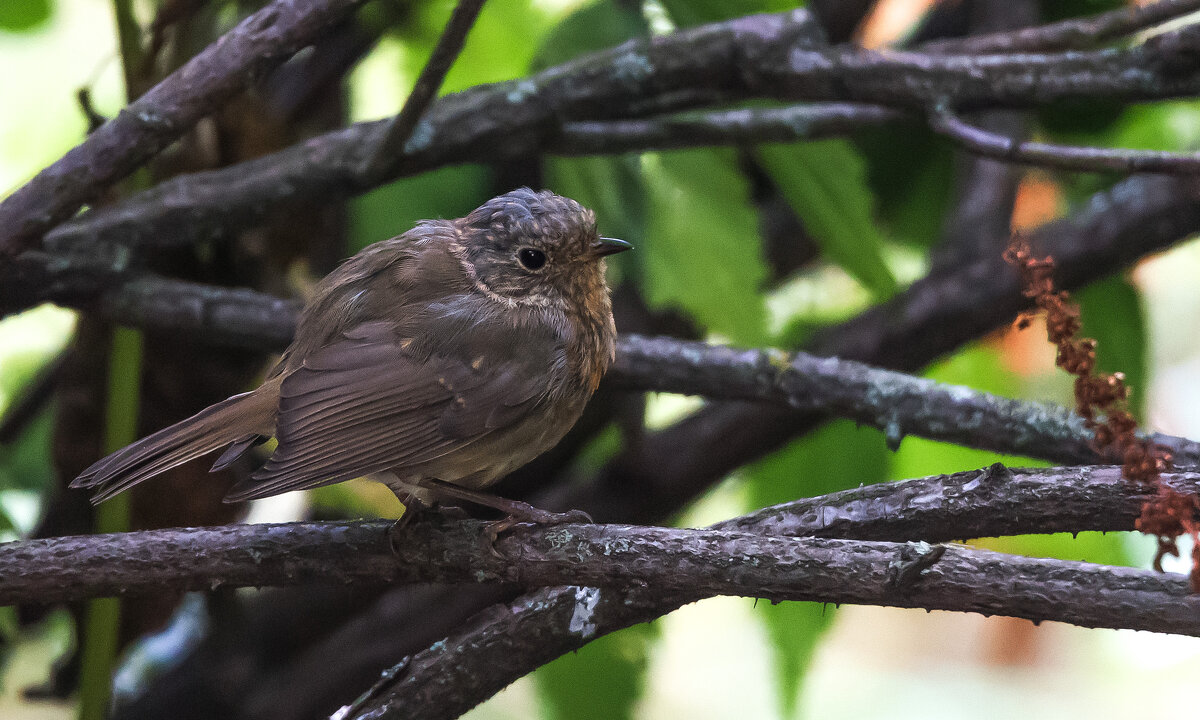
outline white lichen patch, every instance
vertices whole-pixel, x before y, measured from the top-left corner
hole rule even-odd
[[[568,626],[568,630],[579,635],[588,640],[595,635],[597,629],[594,619],[595,610],[600,600],[600,588],[578,587],[575,590],[575,606]]]

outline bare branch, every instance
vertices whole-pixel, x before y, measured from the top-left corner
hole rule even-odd
[[[715,399],[764,401],[793,410],[814,411],[849,418],[884,431],[894,446],[909,434],[999,452],[1047,459],[1062,463],[1085,463],[1103,460],[1091,447],[1091,433],[1080,418],[1063,407],[1014,400],[846,360],[770,350],[747,350],[660,337],[624,336],[619,340],[617,361],[607,380],[623,389],[700,395]],[[250,290],[220,288],[145,276],[121,284],[103,296],[99,308],[111,320],[135,327],[193,333],[228,344],[279,351],[291,340],[298,305]],[[24,277],[35,287],[58,288],[60,293],[39,299],[74,299],[60,283],[44,265],[33,266],[33,253],[20,257]],[[1182,438],[1163,436],[1154,438],[1172,449],[1177,466],[1200,464],[1200,445]],[[90,282],[98,276],[84,274]]]
[[[892,300],[872,308],[845,323],[818,333],[806,349],[817,354],[851,358],[899,369],[915,369],[964,342],[1011,321],[1026,305],[1017,275],[997,256],[989,255],[917,281]],[[1200,185],[1195,180],[1152,176],[1131,177],[1089,198],[1072,214],[1041,226],[1029,234],[1031,245],[1040,253],[1055,257],[1059,286],[1072,290],[1124,268],[1147,254],[1200,232]]]
[[[430,56],[400,111],[393,119],[379,144],[360,171],[360,175],[365,178],[382,177],[386,175],[388,167],[405,147],[425,110],[435,96],[447,73],[464,46],[467,35],[483,6],[485,0],[459,0]]]
[[[619,153],[707,146],[744,145],[766,142],[784,142],[845,135],[859,129],[905,120],[914,120],[916,116],[883,106],[849,103],[829,103],[771,108],[751,108],[629,120],[567,122],[563,124],[560,135],[552,141],[551,153],[561,155],[615,154]]]
[[[367,148],[375,147],[387,121],[363,123],[311,139],[281,152],[224,169],[177,178],[112,207],[82,217],[54,233],[55,247],[100,239],[132,245],[195,242],[256,222],[276,204],[361,193],[381,180],[410,175],[453,163],[553,153],[578,154],[561,132],[562,123],[635,118],[757,98],[790,101],[846,101],[888,105],[917,111],[941,101],[963,110],[993,107],[1029,107],[1067,99],[1105,98],[1116,100],[1162,99],[1200,93],[1200,75],[1188,71],[1187,36],[1175,34],[1176,43],[1108,51],[1011,56],[933,55],[909,52],[877,53],[845,46],[823,47],[807,13],[798,10],[780,14],[751,16],[682,31],[650,41],[633,42],[510,82],[476,87],[438,99],[423,117],[430,130],[397,159],[386,178],[365,178],[358,174]],[[594,133],[585,139],[588,152],[598,150]],[[617,138],[613,150],[629,141]]]
[[[936,132],[949,138],[971,152],[989,158],[1030,165],[1088,172],[1107,171],[1177,174],[1194,174],[1200,172],[1200,153],[1188,153],[1060,145],[1014,139],[968,123],[947,107],[938,107],[929,113],[929,125]]]
[[[195,589],[233,586],[360,582],[512,582],[533,585],[582,584],[620,586],[637,579],[628,574],[603,575],[613,569],[601,562],[587,569],[590,550],[573,548],[608,543],[615,552],[627,542],[668,543],[677,548],[721,538],[694,531],[599,525],[526,527],[502,538],[496,546],[503,558],[486,551],[486,524],[475,521],[418,523],[395,530],[389,520],[345,523],[296,523],[165,530],[41,539],[0,544],[0,604],[67,601],[103,595],[136,594],[165,587]],[[1111,531],[1132,530],[1142,502],[1156,490],[1122,480],[1118,466],[1013,470],[996,465],[982,470],[875,485],[782,504],[717,524],[709,532],[739,535],[738,543],[767,541],[761,536],[838,538],[843,540],[940,541],[1008,534],[1088,530]],[[1190,493],[1200,487],[1200,473],[1179,473],[1165,476],[1171,486]],[[682,579],[657,588],[675,595],[693,586],[703,595],[724,592]],[[566,575],[570,568],[539,563],[574,556],[579,575]],[[720,551],[714,549],[708,559],[716,563]],[[675,562],[663,556],[667,568]]]
[[[102,190],[133,171],[258,76],[281,63],[354,9],[362,0],[276,0],[249,17],[127,107],[50,166],[0,203],[0,256],[12,256],[34,245],[42,234],[72,214]]]
[[[1081,418],[1061,406],[1015,400],[834,357],[824,358],[801,352],[746,350],[659,337],[623,336],[611,379],[619,388],[698,395],[716,399],[766,401],[798,411],[814,411],[847,418],[883,430],[893,447],[907,434],[998,452],[1072,463],[1092,463],[1103,459],[1092,449],[1092,432],[1085,427]],[[1168,436],[1154,437],[1172,450],[1175,464],[1186,467],[1200,463],[1200,443]]]
[[[1082,19],[1070,19],[1041,26],[960,38],[932,41],[921,45],[919,49],[924,52],[938,53],[986,54],[1054,51],[1090,48],[1169,21],[1200,10],[1200,0],[1160,0],[1151,4],[1130,6]]]
[[[793,585],[773,584],[769,598],[828,601],[827,587],[852,603],[948,609],[1023,617],[1039,622],[1052,619],[1093,627],[1144,623],[1173,628],[1165,631],[1191,635],[1199,631],[1200,598],[1188,594],[1186,581],[1179,577],[1138,570],[1003,555],[953,546],[928,546],[923,543],[843,545],[840,540],[810,552],[803,540],[789,540],[772,549],[786,554],[761,574],[772,575],[778,571],[797,582]],[[672,565],[663,575],[677,578],[682,582],[660,584],[658,575],[637,572],[636,577],[661,594],[667,586],[677,592],[654,603],[642,592],[576,587],[548,588],[486,610],[454,635],[402,662],[398,680],[352,717],[373,719],[399,717],[454,718],[533,669],[606,633],[652,619],[700,596],[698,590],[685,584],[695,577],[711,578],[701,584],[711,589],[730,576],[739,576],[762,557],[750,552],[731,565],[709,564],[702,545],[679,560],[678,572]],[[622,551],[601,543],[593,545],[573,537],[568,549],[622,555]],[[648,539],[647,556],[659,555],[657,540]],[[806,572],[811,561],[818,560],[813,572]]]
[[[1200,598],[1190,595],[1183,579],[1139,570],[1012,556],[954,547],[934,549],[890,542],[772,536],[723,529],[695,530],[621,526],[577,525],[519,528],[495,543],[500,556],[486,551],[487,523],[465,521],[448,525],[417,523],[391,534],[387,522],[239,526],[34,540],[0,546],[4,562],[2,602],[56,602],[90,595],[134,593],[168,586],[188,588],[366,580],[394,582],[505,582],[532,586],[583,585],[604,590],[649,587],[659,596],[692,598],[730,594],[785,600],[812,600],[1002,614],[1038,620],[1052,619],[1090,627],[1118,627],[1200,635]],[[973,495],[971,484],[957,488],[967,499]],[[972,483],[1004,481],[991,475]],[[905,574],[904,564],[915,564],[917,571]]]
[[[604,634],[654,619],[698,598],[693,594],[664,595],[655,586],[654,593],[573,587],[545,588],[482,611],[449,637],[401,661],[396,676],[345,717],[366,718],[399,717],[397,710],[430,718],[453,718],[478,704],[529,671]],[[1029,509],[1040,516],[1029,522],[1045,531],[1063,528],[1057,519],[1038,511],[1076,506],[1080,521],[1095,508],[1102,517],[1115,508],[1116,525],[1131,527],[1138,512],[1140,490],[1121,479],[1115,468],[1094,468],[1011,471],[998,465],[980,471],[872,486],[789,503],[716,525],[720,528],[740,528],[773,534],[827,534],[831,536],[909,538],[929,530],[936,536],[947,527],[934,517],[943,511],[954,516],[954,524],[972,525],[983,535],[1009,531]],[[924,548],[910,546],[897,561],[897,578],[908,568],[924,581],[922,560],[932,557]],[[1198,475],[1172,477],[1170,482],[1193,487]],[[1035,498],[1045,491],[1054,496],[1045,504]],[[1180,575],[1168,581],[1181,588],[1185,582]],[[933,567],[940,567],[944,556],[934,559]],[[1005,562],[1004,573],[1014,569]],[[1128,491],[1133,495],[1115,499]]]

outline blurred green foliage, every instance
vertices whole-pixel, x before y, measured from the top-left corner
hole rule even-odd
[[[761,508],[799,498],[816,496],[865,484],[874,484],[885,480],[889,454],[882,434],[875,430],[856,427],[852,421],[841,420],[830,423],[746,469],[749,509]],[[770,603],[761,601],[755,608],[765,624],[775,658],[774,666],[778,701],[783,718],[792,717],[795,713],[806,668],[822,636],[834,619],[836,608],[830,605],[807,602]]]
[[[864,162],[856,148],[847,140],[833,139],[797,144],[772,144],[759,147],[758,158],[780,187],[781,191],[827,259],[840,266],[864,285],[879,300],[885,300],[897,291],[896,281],[884,260],[884,239],[874,222],[874,201],[868,185]]]
[[[657,624],[650,623],[633,626],[596,639],[576,652],[567,654],[539,669],[534,676],[548,717],[581,720],[610,720],[630,717],[643,688],[650,650],[658,635]]]
[[[41,25],[49,20],[52,15],[54,8],[51,0],[6,0],[0,4],[0,33],[7,32],[25,32],[37,29]]]

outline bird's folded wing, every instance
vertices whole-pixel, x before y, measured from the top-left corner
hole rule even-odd
[[[409,354],[390,323],[372,321],[345,332],[341,339],[309,355],[281,384],[277,425],[278,448],[263,467],[229,493],[228,501],[248,500],[296,490],[321,486],[377,472],[397,470],[434,459],[465,446],[494,431],[517,423],[537,406],[547,379],[517,372],[512,362],[467,360],[436,355],[418,358]]]

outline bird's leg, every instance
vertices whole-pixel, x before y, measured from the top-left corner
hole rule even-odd
[[[557,513],[540,509],[526,503],[471,489],[434,479],[423,479],[419,481],[420,486],[442,496],[470,502],[497,510],[505,514],[504,518],[488,524],[488,533],[494,542],[497,537],[517,524],[526,523],[538,525],[554,525],[572,523],[593,523],[593,519],[585,512],[579,510]]]
[[[396,495],[404,507],[403,513],[393,524],[389,533],[389,540],[395,552],[396,533],[417,522],[426,521],[443,522],[448,518],[464,519],[468,516],[461,508],[440,506],[435,502],[431,502],[419,495],[419,487],[415,484],[392,482],[386,482],[388,486]]]
[[[383,483],[392,490],[404,507],[404,511],[396,524],[397,529],[405,527],[409,524],[431,515],[461,519],[467,517],[466,513],[456,506],[442,506],[434,499],[429,497],[429,493],[424,493],[419,483],[402,480],[392,473],[368,476],[373,480]]]

